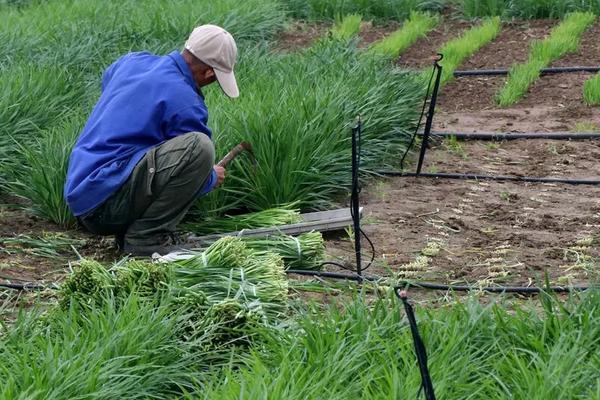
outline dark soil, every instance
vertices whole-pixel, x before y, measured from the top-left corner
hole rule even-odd
[[[391,178],[372,183],[363,190],[362,204],[365,208],[363,229],[375,244],[377,256],[369,272],[384,275],[394,274],[402,278],[443,282],[465,282],[484,285],[495,283],[527,285],[542,283],[546,273],[554,284],[600,281],[600,187],[557,184],[539,184],[460,181],[406,178]],[[505,77],[458,78],[442,89],[433,129],[448,131],[497,132],[569,131],[578,123],[585,123],[589,129],[600,129],[599,109],[584,106],[580,87],[590,74],[546,75],[532,86],[528,95],[514,107],[499,109],[492,98],[505,81]],[[428,151],[424,169],[428,172],[469,172],[474,173],[599,179],[600,141],[569,141],[523,140],[500,143],[438,141]],[[465,61],[460,69],[502,68],[526,60],[531,41],[544,38],[557,22],[542,20],[506,23],[498,38]],[[443,42],[457,36],[470,25],[464,23],[448,22],[421,40],[399,59],[399,65],[418,69],[430,63],[429,58]],[[600,24],[596,24],[583,36],[580,51],[556,62],[553,66],[600,65],[600,47],[597,42]],[[328,246],[329,253],[351,263],[353,259],[351,242],[343,237],[330,239]],[[369,245],[363,240],[363,265],[367,264],[370,256]]]
[[[464,282],[475,284],[505,283],[519,285],[540,284],[547,273],[552,282],[560,284],[589,282],[600,278],[600,187],[442,180],[407,178],[392,178],[369,185],[361,202],[365,209],[363,229],[376,246],[376,260],[368,273],[387,276],[391,273],[401,278],[451,283]],[[342,239],[329,242],[329,252],[352,261],[351,244]],[[439,254],[424,258],[422,251],[432,243],[439,243]],[[368,244],[363,239],[364,257],[363,266],[367,263],[371,253]]]
[[[101,261],[112,262],[119,258],[115,247],[112,238],[103,238],[94,236],[79,230],[72,230],[66,231],[58,226],[43,219],[32,216],[21,210],[0,208],[0,280],[15,282],[54,282],[62,280],[69,269],[69,262],[77,261],[79,256],[93,258]],[[56,248],[59,257],[46,257],[33,254],[34,249],[26,245],[10,244],[6,243],[2,238],[17,238],[24,235],[34,238],[52,236],[58,234],[64,237],[79,240],[83,244],[73,249],[67,247]]]
[[[363,23],[359,34],[360,42],[360,47],[366,47],[371,44],[384,38],[399,28],[400,24],[391,22],[385,25],[378,26],[374,26],[370,23]]]
[[[290,52],[309,47],[314,43],[317,38],[324,36],[332,25],[328,23],[316,23],[294,22],[281,34],[275,47],[276,51],[281,51]]]
[[[440,47],[447,41],[460,36],[462,32],[470,28],[473,24],[469,22],[462,21],[449,18],[445,18],[438,26],[429,32],[425,37],[420,39],[403,54],[398,59],[397,63],[400,67],[416,69],[423,68],[432,64],[431,58],[435,56]]]
[[[447,131],[470,131],[493,130],[509,132],[556,131],[573,130],[578,122],[600,126],[600,117],[595,108],[586,106],[583,102],[582,92],[583,82],[592,75],[588,73],[570,73],[566,74],[543,76],[531,86],[526,96],[515,105],[499,110],[493,98],[506,81],[506,77],[460,77],[449,83],[442,90],[439,99],[439,111],[437,115],[435,128]],[[516,22],[504,26],[503,31],[495,41],[486,46],[466,61],[460,69],[508,68],[512,63],[525,61],[532,41],[544,39],[556,23],[548,20]],[[597,42],[597,38],[600,33],[600,23],[595,23],[582,37],[579,52],[567,55],[551,65],[556,66],[600,65],[600,47]]]

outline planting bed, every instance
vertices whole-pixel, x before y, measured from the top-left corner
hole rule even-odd
[[[540,282],[546,272],[554,283],[574,283],[598,281],[598,259],[600,252],[598,237],[600,230],[600,187],[442,180],[403,178],[394,178],[369,186],[364,197],[367,224],[364,229],[377,246],[378,260],[372,272],[386,275],[385,266],[410,278],[432,281],[481,283],[486,281],[498,283],[527,284]],[[468,161],[441,149],[430,155],[443,160],[426,164],[439,166],[439,171],[493,173],[512,173],[525,171],[524,165],[534,165],[532,175],[542,174],[558,162],[573,159],[569,154],[573,143],[540,143],[539,152],[517,151],[523,143],[509,142],[494,151],[483,146],[472,146],[480,151],[468,153]],[[430,258],[428,265],[413,265],[426,249],[439,240],[439,254]],[[598,178],[600,174],[591,172],[589,168],[596,164],[591,154],[589,159],[577,162],[586,176],[593,175]],[[561,155],[552,157],[550,146],[555,146]],[[512,160],[514,164],[504,167],[507,160]],[[600,153],[600,146],[595,148],[596,158]]]
[[[600,187],[543,184],[505,183],[393,178],[370,183],[363,191],[362,203],[365,207],[365,231],[376,246],[376,260],[369,271],[381,275],[397,274],[407,278],[449,282],[528,284],[541,281],[546,273],[554,284],[585,283],[599,280],[600,244],[597,237],[600,232]],[[493,100],[494,96],[507,77],[465,77],[452,80],[442,89],[433,128],[442,131],[493,132],[571,131],[600,128],[600,114],[583,104],[581,86],[590,73],[546,75],[532,85],[529,95],[510,108],[500,109]],[[446,142],[436,139],[423,167],[426,172],[461,172],[531,176],[599,179],[600,142],[596,141],[519,140],[496,144],[481,142]],[[466,60],[458,69],[487,69],[509,67],[512,63],[526,61],[531,41],[543,39],[557,23],[554,19],[505,22],[498,37]],[[421,68],[431,65],[428,59],[446,41],[459,35],[473,24],[446,18],[440,25],[400,56],[397,62],[400,67]],[[555,62],[551,66],[600,65],[600,48],[593,41],[600,32],[600,23],[595,23],[582,37],[580,50]],[[345,235],[329,235],[328,252],[345,260],[352,261],[352,246]],[[387,28],[363,26],[360,45],[366,45],[381,37]],[[440,250],[423,265],[422,249],[428,253],[431,246]],[[368,244],[363,242],[365,264],[371,254]]]
[[[290,52],[304,48],[309,47],[319,38],[326,34],[331,27],[331,24],[327,23],[315,23],[295,22],[290,24],[287,28],[279,37],[277,43],[276,50]]]
[[[543,76],[531,86],[528,94],[515,105],[507,108],[499,109],[494,101],[494,96],[506,81],[506,77],[491,76],[483,77],[460,77],[449,83],[443,88],[439,100],[439,107],[435,122],[439,130],[476,131],[480,129],[522,132],[573,130],[577,123],[600,123],[600,115],[583,103],[583,82],[593,74],[587,73],[569,73],[565,74]],[[513,23],[505,26],[497,39],[483,48],[464,63],[461,69],[486,69],[510,67],[511,61],[522,62],[526,60],[531,41],[543,39],[557,22],[549,20],[538,20]],[[600,23],[597,22],[583,34],[578,53],[569,54],[553,63],[551,67],[600,65],[600,48],[597,44],[597,38],[600,33]]]

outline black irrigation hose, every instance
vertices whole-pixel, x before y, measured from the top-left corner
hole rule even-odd
[[[411,304],[409,303],[406,291],[396,289],[395,292],[397,297],[402,301],[409,324],[413,341],[416,356],[418,363],[421,376],[421,384],[418,396],[423,389],[426,400],[436,400],[433,386],[428,367],[428,359],[426,349],[422,339],[419,333],[415,315]]]
[[[493,175],[486,175],[466,173],[416,173],[397,171],[376,171],[375,173],[385,176],[414,177],[439,178],[451,179],[474,180],[514,181],[519,182],[544,183],[559,183],[575,185],[600,185],[600,180],[594,179],[577,179],[555,178],[539,177],[517,176],[511,176],[501,175],[497,176]]]
[[[566,293],[590,290],[593,289],[600,289],[600,285],[594,286],[579,285],[573,286],[528,287],[506,286],[488,286],[484,287],[464,285],[452,285],[424,282],[401,281],[394,287],[395,291],[409,288],[433,290],[462,292],[479,291],[494,293],[513,293],[534,294],[544,292]],[[286,273],[299,275],[348,280],[357,281],[364,280],[374,282],[385,280],[384,278],[376,275],[363,275],[362,278],[355,274],[351,274],[335,272],[303,270],[287,270]]]
[[[45,285],[31,282],[21,283],[0,283],[0,289],[3,288],[22,291],[33,291],[51,289],[58,289],[58,285],[54,284]]]
[[[417,282],[406,281],[396,284],[395,289],[415,288],[422,289],[449,291],[481,291],[493,293],[539,293],[543,291],[548,291],[560,293],[564,293],[594,289],[600,289],[600,285],[596,286],[566,286],[534,287],[489,286],[485,287],[462,285],[452,285],[424,282]],[[385,278],[375,275],[361,275],[335,272],[304,270],[294,270],[290,269],[285,272],[291,274],[357,281],[364,280],[374,282],[383,280]],[[53,283],[45,285],[29,282],[17,284],[11,283],[0,283],[0,288],[4,288],[16,290],[43,290],[50,289],[55,290],[59,288],[57,284]],[[325,263],[340,266],[340,264],[330,262]]]
[[[381,277],[372,275],[359,275],[355,273],[344,273],[323,271],[303,270],[297,270],[290,269],[286,270],[286,274],[293,274],[307,276],[314,276],[324,278],[340,279],[344,280],[359,281],[370,281],[374,282],[382,279]],[[348,270],[352,271],[354,270],[336,263],[331,262],[327,262],[322,265],[336,265]]]
[[[565,132],[554,132],[550,133],[546,132],[516,133],[471,132],[431,132],[431,136],[444,137],[454,137],[461,140],[489,140],[498,141],[524,139],[538,139],[561,140],[579,140],[596,139],[600,138],[600,132],[585,132],[581,133]],[[418,134],[422,136],[424,134],[420,133]]]
[[[414,288],[445,291],[459,291],[463,292],[474,291],[482,291],[492,293],[513,293],[534,294],[543,292],[568,293],[593,289],[600,289],[600,286],[560,286],[538,287],[526,287],[504,286],[491,286],[483,287],[463,285],[449,285],[424,282],[410,282],[406,281],[398,284],[394,289],[397,290],[408,288]]]
[[[508,75],[510,69],[503,68],[501,69],[493,69],[471,70],[457,70],[453,73],[455,77],[468,76],[501,76]],[[576,72],[587,72],[594,73],[600,71],[600,67],[588,66],[576,66],[572,67],[562,67],[544,68],[540,69],[540,75],[549,74],[561,73]]]
[[[400,163],[400,168],[404,169],[403,165],[406,157],[408,154],[414,143],[415,139],[422,124],[423,117],[424,117],[428,99],[431,91],[431,87],[435,74],[436,70],[434,68],[429,79],[424,99],[422,104],[422,108],[420,114],[419,119],[412,136],[410,141],[406,149],[401,158]]]

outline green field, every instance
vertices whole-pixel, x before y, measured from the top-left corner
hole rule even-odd
[[[0,0],[0,212],[17,212],[51,227],[50,232],[1,238],[0,281],[15,270],[6,259],[23,255],[34,262],[68,265],[57,290],[22,292],[0,291],[0,399],[392,399],[417,397],[421,382],[408,323],[393,290],[398,275],[367,285],[289,279],[284,269],[318,269],[326,254],[321,234],[258,240],[225,238],[183,260],[160,263],[124,258],[114,262],[103,256],[102,246],[79,257],[83,241],[69,235],[78,228],[62,196],[69,153],[100,93],[101,72],[124,53],[140,50],[163,54],[180,48],[194,26],[207,23],[222,25],[237,39],[240,56],[235,69],[242,96],[233,102],[211,86],[205,91],[218,158],[243,139],[252,143],[258,163],[255,167],[242,157],[230,166],[225,186],[198,201],[183,227],[202,235],[298,221],[298,212],[324,210],[347,204],[350,184],[351,128],[359,115],[363,124],[361,177],[366,182],[376,182],[374,171],[398,168],[398,154],[405,152],[417,124],[429,69],[399,69],[392,61],[452,15],[468,19],[482,17],[468,29],[437,47],[444,53],[445,83],[462,62],[497,37],[510,18],[556,18],[557,27],[548,40],[532,47],[527,83],[511,90],[520,66],[511,69],[510,102],[515,102],[538,76],[538,69],[577,47],[577,39],[596,18],[600,5],[597,1],[485,1],[354,0],[344,1],[253,0],[180,1]],[[600,289],[566,296],[544,293],[530,298],[447,293],[438,297],[415,292],[418,325],[426,345],[433,382],[439,399],[600,399]],[[278,39],[301,19],[303,24],[325,24],[325,33],[303,48],[280,52]],[[384,27],[394,22],[394,32],[363,47],[360,35],[365,26]],[[585,100],[591,104],[598,104],[598,76],[585,85]]]

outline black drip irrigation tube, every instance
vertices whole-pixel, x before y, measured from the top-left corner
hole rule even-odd
[[[377,174],[384,176],[415,177],[438,178],[464,180],[483,180],[508,181],[538,183],[558,183],[576,185],[596,185],[600,184],[600,180],[594,179],[574,179],[560,178],[538,177],[519,176],[499,175],[500,176],[466,173],[415,173],[399,171],[376,171]]]
[[[421,378],[421,384],[417,396],[418,398],[423,389],[426,400],[436,400],[436,398],[431,378],[428,367],[428,359],[426,349],[423,341],[418,330],[416,319],[412,305],[408,302],[408,295],[406,291],[402,290],[395,290],[396,296],[402,301],[409,324],[413,341],[416,356],[419,367]]]
[[[2,288],[23,291],[39,291],[49,289],[58,289],[58,286],[54,283],[46,285],[32,282],[18,283],[4,283],[0,282],[0,289]]]
[[[491,293],[511,293],[534,294],[544,292],[566,293],[590,290],[591,289],[600,289],[600,286],[587,286],[583,285],[573,286],[528,287],[506,286],[487,286],[487,287],[463,285],[453,285],[425,282],[401,281],[396,283],[395,289],[406,289],[410,288],[427,290],[446,291],[464,292],[479,291]],[[361,275],[351,272],[347,273],[323,271],[303,270],[291,270],[286,270],[286,274],[291,274],[352,281],[363,282],[382,282],[386,279],[380,276],[361,273]],[[55,283],[45,284],[26,282],[28,283],[0,283],[0,288],[10,289],[24,291],[55,290],[60,287]]]
[[[427,290],[457,292],[472,292],[503,293],[530,294],[536,294],[544,292],[565,293],[579,292],[590,290],[600,290],[600,285],[594,286],[583,285],[567,286],[556,286],[540,287],[526,286],[522,287],[518,286],[490,286],[458,285],[411,281],[398,281],[394,287],[395,291],[410,288]],[[299,270],[287,270],[287,274],[294,274],[306,276],[313,276],[323,278],[328,278],[354,281],[383,282],[385,278],[374,275],[365,275],[359,276],[355,274],[323,271]]]
[[[377,174],[384,176],[441,178],[450,179],[506,181],[540,183],[558,183],[576,185],[600,185],[600,179],[575,179],[544,177],[514,176],[504,175],[489,175],[470,173],[422,173],[421,171],[428,146],[428,142],[431,136],[454,136],[458,139],[485,140],[541,139],[555,139],[559,140],[588,139],[600,138],[600,132],[584,133],[559,132],[555,133],[541,133],[537,132],[531,133],[467,133],[461,132],[451,133],[431,131],[432,121],[434,115],[442,68],[438,61],[443,58],[443,54],[438,54],[439,58],[434,63],[434,73],[437,72],[436,79],[429,103],[429,109],[427,115],[427,122],[423,131],[420,135],[422,138],[416,172],[392,171],[373,171]],[[542,73],[574,72],[579,71],[595,72],[600,71],[600,67],[560,67],[558,68],[546,68],[541,70]],[[454,71],[454,76],[485,75],[498,75],[508,73],[509,69],[499,69],[497,70]],[[413,143],[417,132],[416,130],[410,143],[400,161],[400,166]],[[424,103],[423,112],[429,91],[429,85]]]
[[[500,76],[509,75],[510,69],[506,68],[502,68],[500,69],[492,69],[470,70],[456,70],[452,73],[455,77],[476,76]],[[600,71],[600,67],[594,66],[575,66],[571,67],[562,67],[544,68],[540,69],[540,75],[549,74],[583,72],[595,73]]]
[[[560,140],[577,140],[600,139],[600,132],[584,132],[580,133],[566,132],[551,132],[511,133],[477,132],[441,132],[433,131],[429,135],[439,137],[454,137],[460,140],[479,140],[502,141],[522,139],[537,139]],[[419,133],[419,136],[423,136],[423,133]]]

